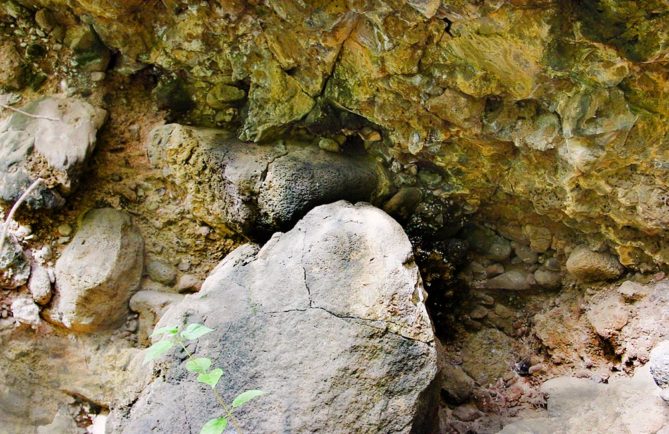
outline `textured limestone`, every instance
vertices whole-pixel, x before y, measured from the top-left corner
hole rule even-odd
[[[198,354],[212,358],[227,374],[219,389],[224,398],[229,399],[242,389],[261,388],[267,395],[236,413],[243,429],[249,432],[273,432],[279,427],[288,432],[425,432],[431,424],[438,389],[435,341],[425,305],[420,301],[422,286],[409,241],[400,226],[385,213],[367,204],[354,205],[342,201],[315,208],[288,233],[276,235],[261,249],[253,245],[244,245],[225,258],[207,279],[200,292],[189,296],[165,313],[158,326],[200,321],[216,330],[198,341]],[[202,424],[218,411],[218,404],[185,372],[182,355],[176,351],[161,365],[163,374],[140,395],[132,408],[114,408],[108,429],[118,433],[150,432],[180,433]]]
[[[326,113],[352,113],[375,125],[385,138],[378,151],[398,165],[432,163],[442,171],[444,199],[457,201],[466,213],[481,212],[484,218],[567,228],[590,243],[608,242],[625,266],[647,268],[655,264],[669,264],[669,240],[664,233],[669,213],[667,171],[669,160],[667,141],[669,78],[665,65],[669,54],[666,1],[624,2],[589,0],[577,5],[559,0],[478,2],[467,0],[454,2],[377,0],[362,3],[337,1],[295,2],[290,1],[248,2],[237,0],[212,4],[191,0],[163,1],[147,8],[142,0],[112,1],[19,0],[32,15],[41,6],[57,12],[59,26],[74,27],[77,17],[91,24],[105,45],[119,53],[118,70],[129,73],[149,63],[166,72],[164,79],[178,75],[188,110],[182,114],[190,123],[234,129],[243,140],[266,140],[297,124],[329,128],[339,121]],[[411,186],[412,175],[404,173],[398,187]]]
[[[80,227],[75,236],[56,263],[56,292],[52,306],[45,312],[50,321],[76,331],[89,332],[102,330],[119,326],[125,319],[128,313],[128,300],[139,285],[143,266],[143,238],[127,213],[109,208],[90,210],[83,218]]]

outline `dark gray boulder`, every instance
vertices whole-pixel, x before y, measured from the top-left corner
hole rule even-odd
[[[255,433],[394,433],[429,432],[438,400],[437,358],[432,327],[422,300],[422,284],[409,241],[399,224],[382,211],[366,204],[355,205],[342,201],[313,209],[289,233],[275,234],[262,249],[248,243],[227,256],[205,281],[202,290],[169,309],[157,326],[178,325],[199,321],[216,330],[189,348],[199,356],[209,357],[226,372],[217,389],[228,402],[242,390],[260,389],[268,393],[236,413],[244,432]],[[174,350],[156,366],[157,379],[138,396],[113,406],[107,433],[175,433],[196,432],[208,420],[223,413],[209,389],[195,381],[194,375],[186,372],[184,351]]]

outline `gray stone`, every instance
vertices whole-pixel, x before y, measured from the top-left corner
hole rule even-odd
[[[583,246],[574,249],[567,260],[566,266],[569,273],[578,279],[585,282],[607,280],[618,278],[623,273],[624,269],[617,259],[613,255],[606,253],[594,252]]]
[[[202,281],[196,276],[191,274],[182,274],[179,278],[174,288],[180,293],[191,292],[195,292],[199,291],[202,285]]]
[[[157,260],[150,260],[146,265],[146,273],[153,281],[167,285],[173,285],[176,281],[177,273],[177,269],[170,264],[163,261]]]
[[[183,190],[187,199],[186,204],[195,216],[215,228],[232,230],[255,238],[264,239],[277,230],[287,230],[308,211],[315,206],[343,199],[354,201],[370,201],[375,195],[380,184],[376,163],[366,157],[352,156],[323,151],[313,146],[264,146],[241,142],[224,131],[194,128],[173,124],[156,128],[148,145],[150,158],[153,164],[164,169]]]
[[[43,266],[39,265],[35,265],[32,270],[29,283],[29,287],[33,300],[40,305],[46,305],[51,300],[52,292],[51,280],[49,275],[49,271]]]
[[[130,297],[139,285],[143,266],[143,240],[139,231],[125,212],[109,208],[91,210],[85,215],[75,236],[56,263],[56,291],[55,298],[50,309],[46,311],[48,320],[76,331],[87,332],[118,327],[124,322],[128,312],[127,304]]]
[[[447,402],[451,404],[460,404],[470,399],[474,390],[475,384],[474,380],[468,375],[464,371],[461,367],[452,365],[446,365],[442,370],[442,379],[441,388]]]
[[[512,244],[515,254],[520,258],[523,263],[531,265],[536,263],[538,259],[538,254],[532,250],[529,246],[519,243],[514,242]]]
[[[409,218],[416,208],[422,199],[422,193],[420,189],[416,187],[403,187],[388,200],[384,206],[384,211],[393,216],[405,219]]]
[[[548,289],[556,289],[561,287],[562,281],[562,277],[561,273],[549,270],[544,268],[540,268],[534,272],[534,278],[538,285]]]
[[[213,358],[214,365],[223,368],[227,375],[218,388],[227,401],[243,390],[259,388],[268,394],[241,409],[236,416],[245,432],[353,432],[366,433],[389,432],[425,432],[436,416],[438,393],[435,340],[426,308],[420,300],[422,287],[418,269],[413,261],[411,244],[400,226],[383,212],[366,204],[351,205],[343,201],[315,208],[288,233],[274,235],[261,250],[253,245],[244,245],[227,256],[208,277],[199,293],[187,296],[183,302],[169,309],[157,326],[202,322],[216,331],[198,340],[197,355]],[[143,391],[131,408],[113,408],[107,429],[118,434],[158,431],[165,433],[181,433],[196,429],[220,410],[215,400],[185,371],[183,354],[174,350],[161,365],[162,375]]]
[[[34,208],[53,208],[63,205],[65,196],[73,190],[85,165],[95,146],[97,132],[106,119],[106,112],[91,105],[83,100],[63,97],[47,97],[30,103],[20,109],[40,118],[30,117],[20,113],[14,113],[0,123],[0,200],[14,203],[31,183],[40,177],[45,180],[27,200],[27,206]]]
[[[516,270],[510,270],[486,281],[485,286],[490,289],[524,290],[530,289],[532,281],[529,274],[525,272]]]
[[[656,384],[663,389],[669,388],[669,341],[665,340],[656,345],[650,353],[650,362],[649,364],[650,372]]]

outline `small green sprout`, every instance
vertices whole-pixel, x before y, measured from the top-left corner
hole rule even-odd
[[[222,369],[218,368],[211,369],[212,363],[211,359],[204,357],[195,357],[185,346],[186,342],[195,340],[215,330],[201,324],[190,323],[182,331],[178,326],[161,327],[153,332],[152,337],[157,338],[162,336],[161,340],[150,346],[146,351],[144,362],[145,364],[163,356],[174,346],[179,346],[184,350],[188,357],[185,367],[188,371],[197,375],[197,381],[210,386],[217,400],[223,409],[224,415],[210,420],[203,425],[200,434],[221,434],[226,428],[230,422],[239,434],[244,432],[239,428],[239,424],[232,412],[250,401],[265,394],[262,390],[248,390],[241,393],[232,401],[232,405],[228,406],[216,389],[216,387],[224,373]]]

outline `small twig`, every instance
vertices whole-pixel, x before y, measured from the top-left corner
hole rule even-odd
[[[42,178],[37,178],[19,198],[13,206],[7,216],[3,225],[3,229],[0,235],[0,254],[4,246],[4,241],[5,241],[9,225],[15,213],[21,205],[36,188],[44,181]]]
[[[42,119],[59,122],[61,119],[45,116],[32,114],[20,109],[4,104],[0,103],[0,107],[22,114],[22,115],[37,119]]]

